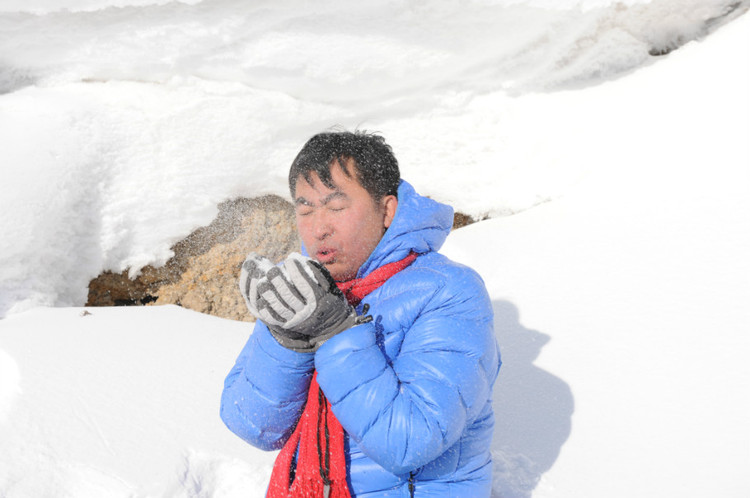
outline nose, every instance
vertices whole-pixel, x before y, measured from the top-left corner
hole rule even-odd
[[[311,220],[312,226],[312,232],[314,237],[319,240],[323,240],[331,236],[334,232],[334,228],[326,209],[319,209],[314,212]]]

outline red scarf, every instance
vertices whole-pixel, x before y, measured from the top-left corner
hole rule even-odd
[[[293,433],[276,458],[266,498],[351,498],[347,484],[346,461],[344,447],[344,430],[332,411],[330,402],[326,399],[317,382],[317,372],[315,372],[309,388],[306,405]],[[412,252],[404,259],[379,267],[366,277],[336,283],[352,306],[357,306],[364,297],[382,285],[389,278],[411,264],[418,255]],[[295,452],[297,456],[297,467],[292,469]]]

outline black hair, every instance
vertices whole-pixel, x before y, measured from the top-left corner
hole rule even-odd
[[[312,180],[311,174],[315,172],[323,184],[329,188],[335,188],[331,177],[330,166],[335,159],[345,174],[350,175],[346,167],[347,160],[353,160],[355,173],[358,181],[374,200],[378,201],[388,195],[396,195],[400,179],[398,163],[390,147],[381,136],[363,131],[343,132],[323,132],[310,138],[293,161],[289,173],[289,189],[293,198],[295,194],[296,183],[301,175],[310,184]]]

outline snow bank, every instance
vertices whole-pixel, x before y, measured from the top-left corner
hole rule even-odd
[[[67,9],[53,9],[50,3],[8,4],[0,18],[0,88],[0,126],[4,155],[0,208],[8,214],[0,222],[0,317],[38,305],[82,305],[88,281],[104,270],[136,272],[147,264],[163,264],[171,255],[170,247],[194,229],[211,222],[219,202],[236,196],[287,195],[286,170],[300,146],[311,135],[334,124],[380,131],[392,142],[405,176],[424,193],[454,205],[460,211],[479,217],[514,213],[565,194],[583,173],[598,168],[605,157],[582,155],[591,123],[577,118],[579,97],[574,94],[531,94],[527,91],[596,84],[648,63],[652,46],[673,46],[710,31],[716,18],[727,19],[747,9],[748,2],[732,3],[718,0],[663,1],[631,5],[600,3],[587,9],[544,9],[531,4],[485,2],[402,5],[384,16],[380,3],[310,5],[290,0],[271,8],[244,2],[91,2],[58,3]]]
[[[495,436],[497,496],[540,497],[609,496],[746,496],[750,491],[746,470],[750,464],[750,404],[745,394],[750,388],[750,370],[747,366],[750,283],[750,266],[745,255],[750,251],[750,150],[747,139],[750,134],[750,34],[747,18],[714,35],[708,43],[690,45],[665,62],[612,84],[585,91],[590,119],[600,107],[613,117],[601,131],[588,127],[591,154],[599,154],[607,162],[584,177],[566,196],[511,217],[490,220],[455,231],[448,240],[444,253],[473,265],[487,281],[497,314],[496,329],[504,354],[504,364],[496,392],[497,432]]]

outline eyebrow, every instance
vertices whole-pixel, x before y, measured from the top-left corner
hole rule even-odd
[[[340,191],[335,191],[324,198],[321,203],[323,205],[327,204],[335,199],[344,198],[349,198],[346,194]],[[295,205],[300,205],[311,206],[313,205],[310,201],[305,198],[301,196],[295,199]]]

